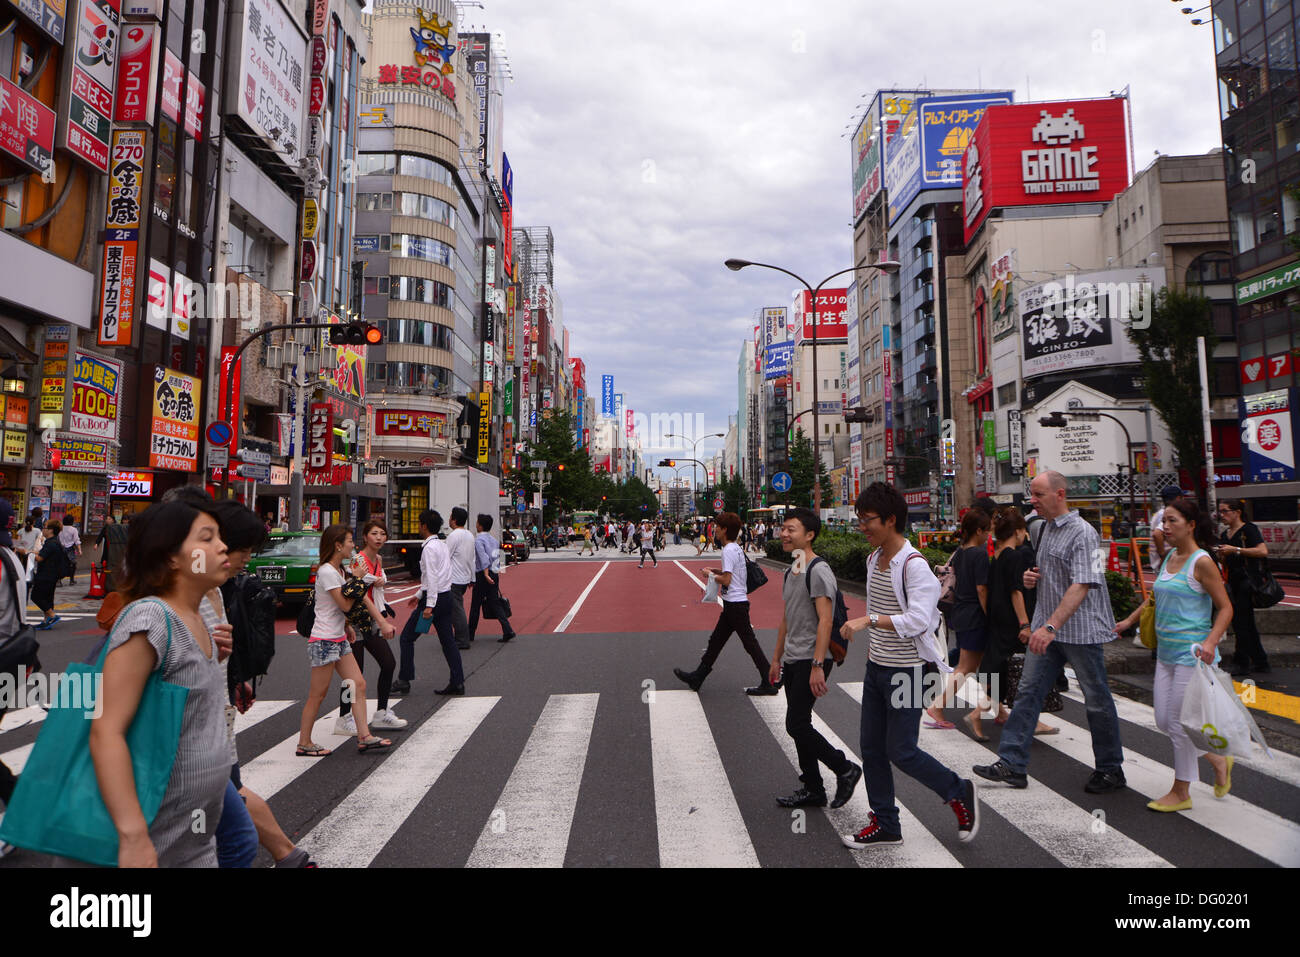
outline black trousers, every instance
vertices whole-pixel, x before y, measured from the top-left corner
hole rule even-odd
[[[471,640],[464,605],[464,596],[467,589],[471,587],[471,583],[460,584],[452,583],[452,603],[451,607],[455,638],[458,643],[465,643]]]
[[[1243,578],[1233,583],[1230,596],[1233,603],[1233,627],[1235,638],[1234,663],[1240,666],[1253,666],[1261,668],[1268,666],[1268,658],[1262,643],[1255,619],[1255,611],[1251,598],[1251,589],[1248,581]]]
[[[795,743],[800,771],[800,779],[810,792],[825,792],[819,764],[824,764],[836,775],[845,773],[852,764],[843,752],[833,747],[813,726],[812,713],[816,700],[809,685],[812,666],[811,658],[785,663],[782,677],[787,703],[786,730]],[[827,656],[823,673],[828,677],[834,662]]]
[[[724,602],[718,621],[709,638],[701,663],[701,668],[708,670],[712,668],[721,651],[733,633],[738,634],[744,650],[748,653],[760,674],[760,684],[767,679],[770,667],[770,662],[756,639],[749,617],[749,602]]]
[[[2,802],[7,806],[11,799],[16,785],[17,778],[7,766],[2,762],[0,762],[0,802]]]
[[[640,547],[640,565],[644,563],[645,556],[649,554],[654,564],[657,565],[657,559],[654,553],[653,545],[652,543],[649,547],[644,544]]]
[[[501,626],[503,637],[513,637],[515,633],[508,619],[500,617],[499,596],[499,579],[494,583],[489,583],[484,572],[480,571],[476,573],[472,596],[471,609],[468,625],[469,640],[473,640],[478,624],[481,610],[490,603],[497,620]]]
[[[380,668],[380,672],[377,687],[377,708],[385,711],[388,707],[391,686],[396,666],[396,659],[390,645],[390,641],[374,630],[370,630],[364,640],[359,640],[352,645],[352,650],[358,669],[364,671],[365,653],[368,649]],[[351,712],[351,703],[345,699],[344,688],[340,689],[340,717],[345,717]]]

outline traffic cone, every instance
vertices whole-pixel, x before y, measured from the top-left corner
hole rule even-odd
[[[100,566],[92,564],[90,572],[91,576],[89,590],[85,597],[88,599],[96,598],[103,599],[106,595],[105,581],[106,565],[104,571],[100,571]]]
[[[1120,566],[1117,545],[1113,540],[1110,544],[1109,553],[1107,564],[1107,571],[1120,572]]]

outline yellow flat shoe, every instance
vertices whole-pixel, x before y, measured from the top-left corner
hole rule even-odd
[[[1226,773],[1224,786],[1214,785],[1214,794],[1216,798],[1222,798],[1228,795],[1231,788],[1231,774],[1235,758],[1229,755],[1226,759]]]
[[[1148,809],[1159,812],[1176,812],[1192,809],[1192,801],[1190,798],[1175,805],[1164,805],[1153,800],[1146,805]]]

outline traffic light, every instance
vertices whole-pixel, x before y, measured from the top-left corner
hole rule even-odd
[[[566,467],[564,463],[559,463],[556,467],[558,471],[564,471]]]
[[[667,459],[659,460],[658,467],[664,467],[675,468],[675,460]]]
[[[870,423],[874,421],[874,416],[871,411],[865,408],[859,407],[847,410],[844,415],[844,420],[849,423]]]
[[[377,345],[383,343],[383,333],[377,325],[363,322],[350,322],[332,325],[329,331],[329,343],[334,346],[353,345]]]

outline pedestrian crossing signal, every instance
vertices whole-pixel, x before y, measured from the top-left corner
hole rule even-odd
[[[329,331],[329,343],[334,346],[355,345],[377,345],[383,343],[383,332],[377,325],[361,322],[351,322],[333,325]]]

